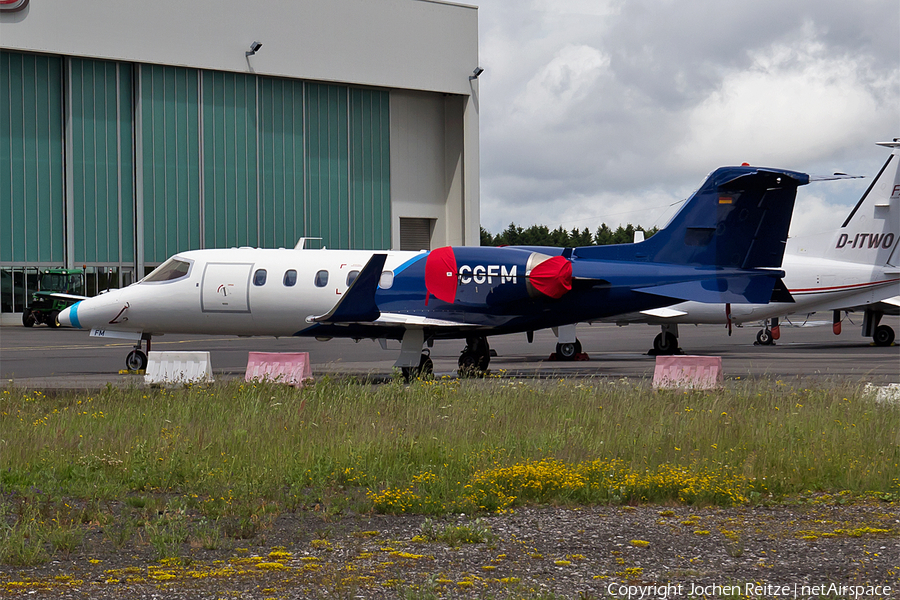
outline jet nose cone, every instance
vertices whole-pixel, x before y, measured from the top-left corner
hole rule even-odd
[[[78,320],[77,313],[78,306],[81,302],[78,302],[60,312],[57,318],[60,325],[78,328],[80,329],[81,325]]]

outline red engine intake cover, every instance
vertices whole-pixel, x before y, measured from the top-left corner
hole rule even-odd
[[[531,270],[529,277],[531,285],[538,291],[545,295],[554,299],[559,298],[572,289],[572,266],[570,261],[561,256],[554,256],[540,263]]]
[[[430,295],[449,303],[453,303],[455,299],[458,285],[457,266],[456,259],[452,247],[447,246],[430,251],[427,257],[425,269],[426,306]]]

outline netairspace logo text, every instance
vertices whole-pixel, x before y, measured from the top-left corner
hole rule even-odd
[[[607,586],[606,593],[616,598],[627,598],[631,600],[666,600],[679,597],[708,597],[742,595],[749,597],[767,598],[816,599],[822,596],[836,596],[846,598],[888,598],[893,590],[892,586],[878,585],[845,585],[833,583],[780,585],[751,583],[740,585],[729,585],[713,584],[701,585],[692,583],[687,585],[683,584],[653,585],[641,586],[635,585],[611,584]]]

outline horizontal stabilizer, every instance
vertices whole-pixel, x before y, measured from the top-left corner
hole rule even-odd
[[[387,257],[387,254],[374,254],[344,294],[341,300],[326,314],[307,318],[308,323],[367,323],[377,320],[381,314],[375,302],[375,295]]]
[[[776,272],[772,274],[763,274],[723,277],[638,288],[633,291],[671,298],[682,301],[693,301],[705,303],[762,304],[768,303],[771,298],[780,273]]]
[[[822,181],[830,181],[835,180],[850,179],[865,178],[865,176],[855,176],[842,173],[835,173],[832,175],[809,175],[809,182]]]

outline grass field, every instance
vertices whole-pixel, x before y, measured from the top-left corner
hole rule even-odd
[[[171,390],[105,390],[99,393],[48,397],[37,391],[3,390],[0,420],[0,563],[33,564],[78,546],[84,523],[102,523],[114,544],[118,535],[124,544],[139,529],[161,557],[177,556],[177,549],[188,537],[213,547],[222,540],[251,538],[282,512],[312,509],[329,515],[357,512],[442,514],[502,510],[526,503],[589,504],[679,503],[728,505],[776,502],[786,496],[819,492],[871,495],[893,501],[900,499],[900,406],[878,404],[859,387],[799,388],[783,383],[739,383],[719,392],[654,391],[642,383],[602,380],[517,381],[513,380],[444,380],[370,386],[351,381],[325,379],[301,391],[281,385],[236,382]],[[112,500],[126,505],[128,511],[110,509]]]

